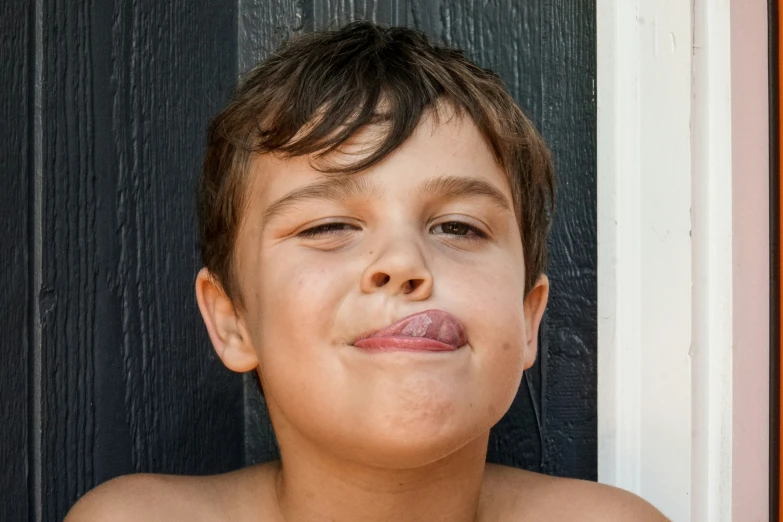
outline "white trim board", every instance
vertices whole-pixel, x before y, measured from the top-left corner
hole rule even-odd
[[[673,520],[715,521],[768,519],[768,456],[769,294],[767,40],[766,3],[719,0],[597,0],[598,204],[598,480],[633,491],[653,503]]]

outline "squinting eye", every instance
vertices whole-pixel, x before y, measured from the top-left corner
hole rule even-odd
[[[457,237],[468,240],[487,239],[486,234],[476,227],[460,221],[451,221],[436,225],[433,229],[441,228],[443,234]],[[345,230],[356,229],[358,228],[347,223],[337,222],[333,222],[306,229],[298,234],[299,237],[311,238],[322,237],[332,235]]]
[[[485,239],[487,236],[479,229],[466,223],[455,221],[447,222],[436,225],[433,229],[440,227],[445,234],[457,236],[467,239]]]
[[[305,230],[299,233],[298,236],[303,237],[315,237],[329,235],[347,228],[357,228],[346,223],[336,222],[328,223]]]

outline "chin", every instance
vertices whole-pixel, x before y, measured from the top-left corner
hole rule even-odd
[[[362,428],[352,433],[343,435],[355,437],[349,446],[353,448],[351,458],[362,461],[364,464],[391,469],[410,469],[425,466],[444,458],[458,450],[477,438],[488,433],[495,420],[488,418],[479,418],[475,415],[480,409],[465,411],[450,411],[447,415],[440,411],[434,412],[428,410],[415,412],[408,411],[395,414],[388,414],[382,417],[368,415]]]
[[[411,469],[423,467],[445,458],[489,431],[488,429],[477,432],[442,433],[434,437],[428,438],[412,435],[406,438],[403,434],[398,432],[399,438],[391,437],[386,433],[377,437],[364,439],[353,448],[357,449],[351,456],[354,460],[358,460],[367,465],[390,469]]]

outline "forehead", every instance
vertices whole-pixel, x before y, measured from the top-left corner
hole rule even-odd
[[[506,174],[497,163],[484,138],[470,118],[457,116],[452,113],[437,119],[433,114],[423,118],[409,139],[382,161],[367,170],[353,174],[339,173],[335,174],[318,171],[318,161],[308,156],[285,158],[272,154],[257,155],[252,159],[249,170],[247,211],[253,213],[262,212],[281,198],[299,188],[337,178],[360,178],[361,182],[345,184],[350,189],[363,188],[363,192],[379,198],[390,191],[413,191],[425,185],[432,178],[445,176],[471,178],[488,182],[498,189],[509,201],[513,200]],[[380,140],[379,132],[369,128],[351,139],[341,150],[327,158],[330,165],[341,162],[353,163],[370,153],[372,148]]]

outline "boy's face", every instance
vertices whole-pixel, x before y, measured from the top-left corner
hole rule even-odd
[[[248,191],[248,205],[236,243],[236,272],[246,308],[234,318],[234,309],[202,273],[197,284],[199,302],[215,347],[228,367],[241,372],[258,366],[269,409],[282,447],[289,432],[339,454],[376,465],[404,467],[426,464],[444,456],[486,432],[507,411],[517,391],[523,371],[534,361],[538,326],[547,300],[548,284],[543,276],[526,300],[522,244],[507,180],[474,124],[467,118],[443,118],[438,126],[431,117],[424,119],[410,139],[380,164],[359,174],[326,175],[312,168],[306,158],[281,159],[266,155],[254,159]],[[360,348],[353,344],[361,335],[382,329],[404,317],[429,310],[444,311],[463,325],[467,343],[455,349],[435,352]],[[312,189],[305,198],[281,205],[279,201],[308,187]],[[373,135],[369,132],[353,141],[354,150]]]

